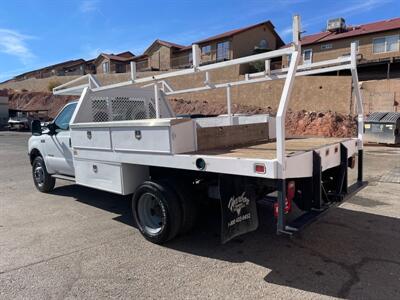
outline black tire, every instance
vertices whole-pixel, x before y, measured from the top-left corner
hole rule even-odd
[[[146,181],[138,187],[133,196],[132,201],[132,210],[134,219],[142,235],[148,240],[156,244],[162,244],[174,238],[179,233],[182,222],[182,212],[177,195],[173,191],[165,182],[159,181]]]
[[[184,234],[190,232],[194,226],[197,218],[198,209],[197,205],[198,201],[198,195],[193,191],[192,187],[192,183],[182,178],[169,181],[169,183],[177,194],[179,198],[181,206],[182,212],[182,224],[180,234]]]
[[[54,189],[55,183],[55,178],[54,178],[48,173],[43,159],[41,156],[37,156],[34,160],[32,164],[32,174],[34,183],[36,188],[41,192],[46,193],[50,192]]]

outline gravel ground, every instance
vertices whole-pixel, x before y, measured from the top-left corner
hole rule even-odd
[[[163,246],[154,245],[144,240],[132,223],[129,198],[59,182],[53,194],[42,194],[36,191],[32,182],[29,163],[26,155],[28,134],[0,132],[0,299],[128,298],[132,299],[149,298],[270,298],[291,299],[296,298],[317,299],[333,297],[365,299],[400,299],[400,185],[398,181],[400,162],[400,149],[385,147],[367,147],[365,157],[365,175],[370,185],[339,207],[331,209],[327,214],[292,239],[275,235],[270,214],[266,213],[259,230],[223,245],[219,244],[217,207],[203,212],[194,231]]]

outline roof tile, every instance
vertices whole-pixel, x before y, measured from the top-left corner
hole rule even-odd
[[[330,41],[339,39],[355,37],[361,35],[369,34],[379,32],[392,30],[396,29],[400,29],[400,18],[393,18],[395,19],[390,19],[361,25],[357,26],[348,26],[347,31],[341,32],[331,32],[327,31],[305,36],[301,40],[303,45],[314,44],[314,43]]]

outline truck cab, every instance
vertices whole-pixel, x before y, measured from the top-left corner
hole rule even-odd
[[[44,128],[42,129],[40,122],[36,122],[32,127],[33,134],[29,140],[28,145],[31,164],[34,165],[36,159],[37,168],[34,167],[34,177],[36,186],[43,185],[44,178],[46,174],[56,174],[74,177],[75,174],[73,161],[70,129],[69,127],[72,116],[78,103],[75,101],[64,106],[55,119]],[[37,159],[39,157],[42,159]]]

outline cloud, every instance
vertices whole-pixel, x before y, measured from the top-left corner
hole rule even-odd
[[[328,18],[340,16],[347,17],[359,14],[363,14],[367,11],[369,11],[392,2],[392,0],[367,0],[365,1],[357,1],[352,4],[350,4],[343,8],[326,14],[321,15],[315,18],[311,19],[304,23],[303,28],[308,27],[306,26],[314,25],[322,21],[326,21]]]
[[[98,8],[99,1],[97,0],[85,0],[83,1],[82,1],[79,7],[79,11],[83,13],[88,13],[100,10]]]
[[[366,12],[388,4],[389,3],[393,2],[393,0],[368,0],[364,1],[359,1],[351,2],[346,6],[340,9],[331,11],[332,12],[320,14],[316,17],[310,19],[302,20],[302,30],[305,30],[310,27],[322,23],[325,27],[325,22],[329,19],[335,17],[348,17],[353,16],[358,14],[362,14]],[[292,32],[292,26],[288,26],[280,31],[281,36],[285,38],[290,36]],[[309,34],[308,32],[304,34]]]
[[[19,58],[21,62],[25,65],[29,64],[35,56],[26,44],[26,41],[35,37],[24,35],[14,30],[0,28],[0,52],[15,56]]]
[[[368,0],[366,1],[358,1],[353,4],[343,8],[343,9],[336,11],[335,10],[335,14],[342,15],[340,14],[347,15],[352,15],[360,13],[364,13],[365,11],[369,11],[380,6],[386,5],[387,4],[394,1],[390,0]]]

